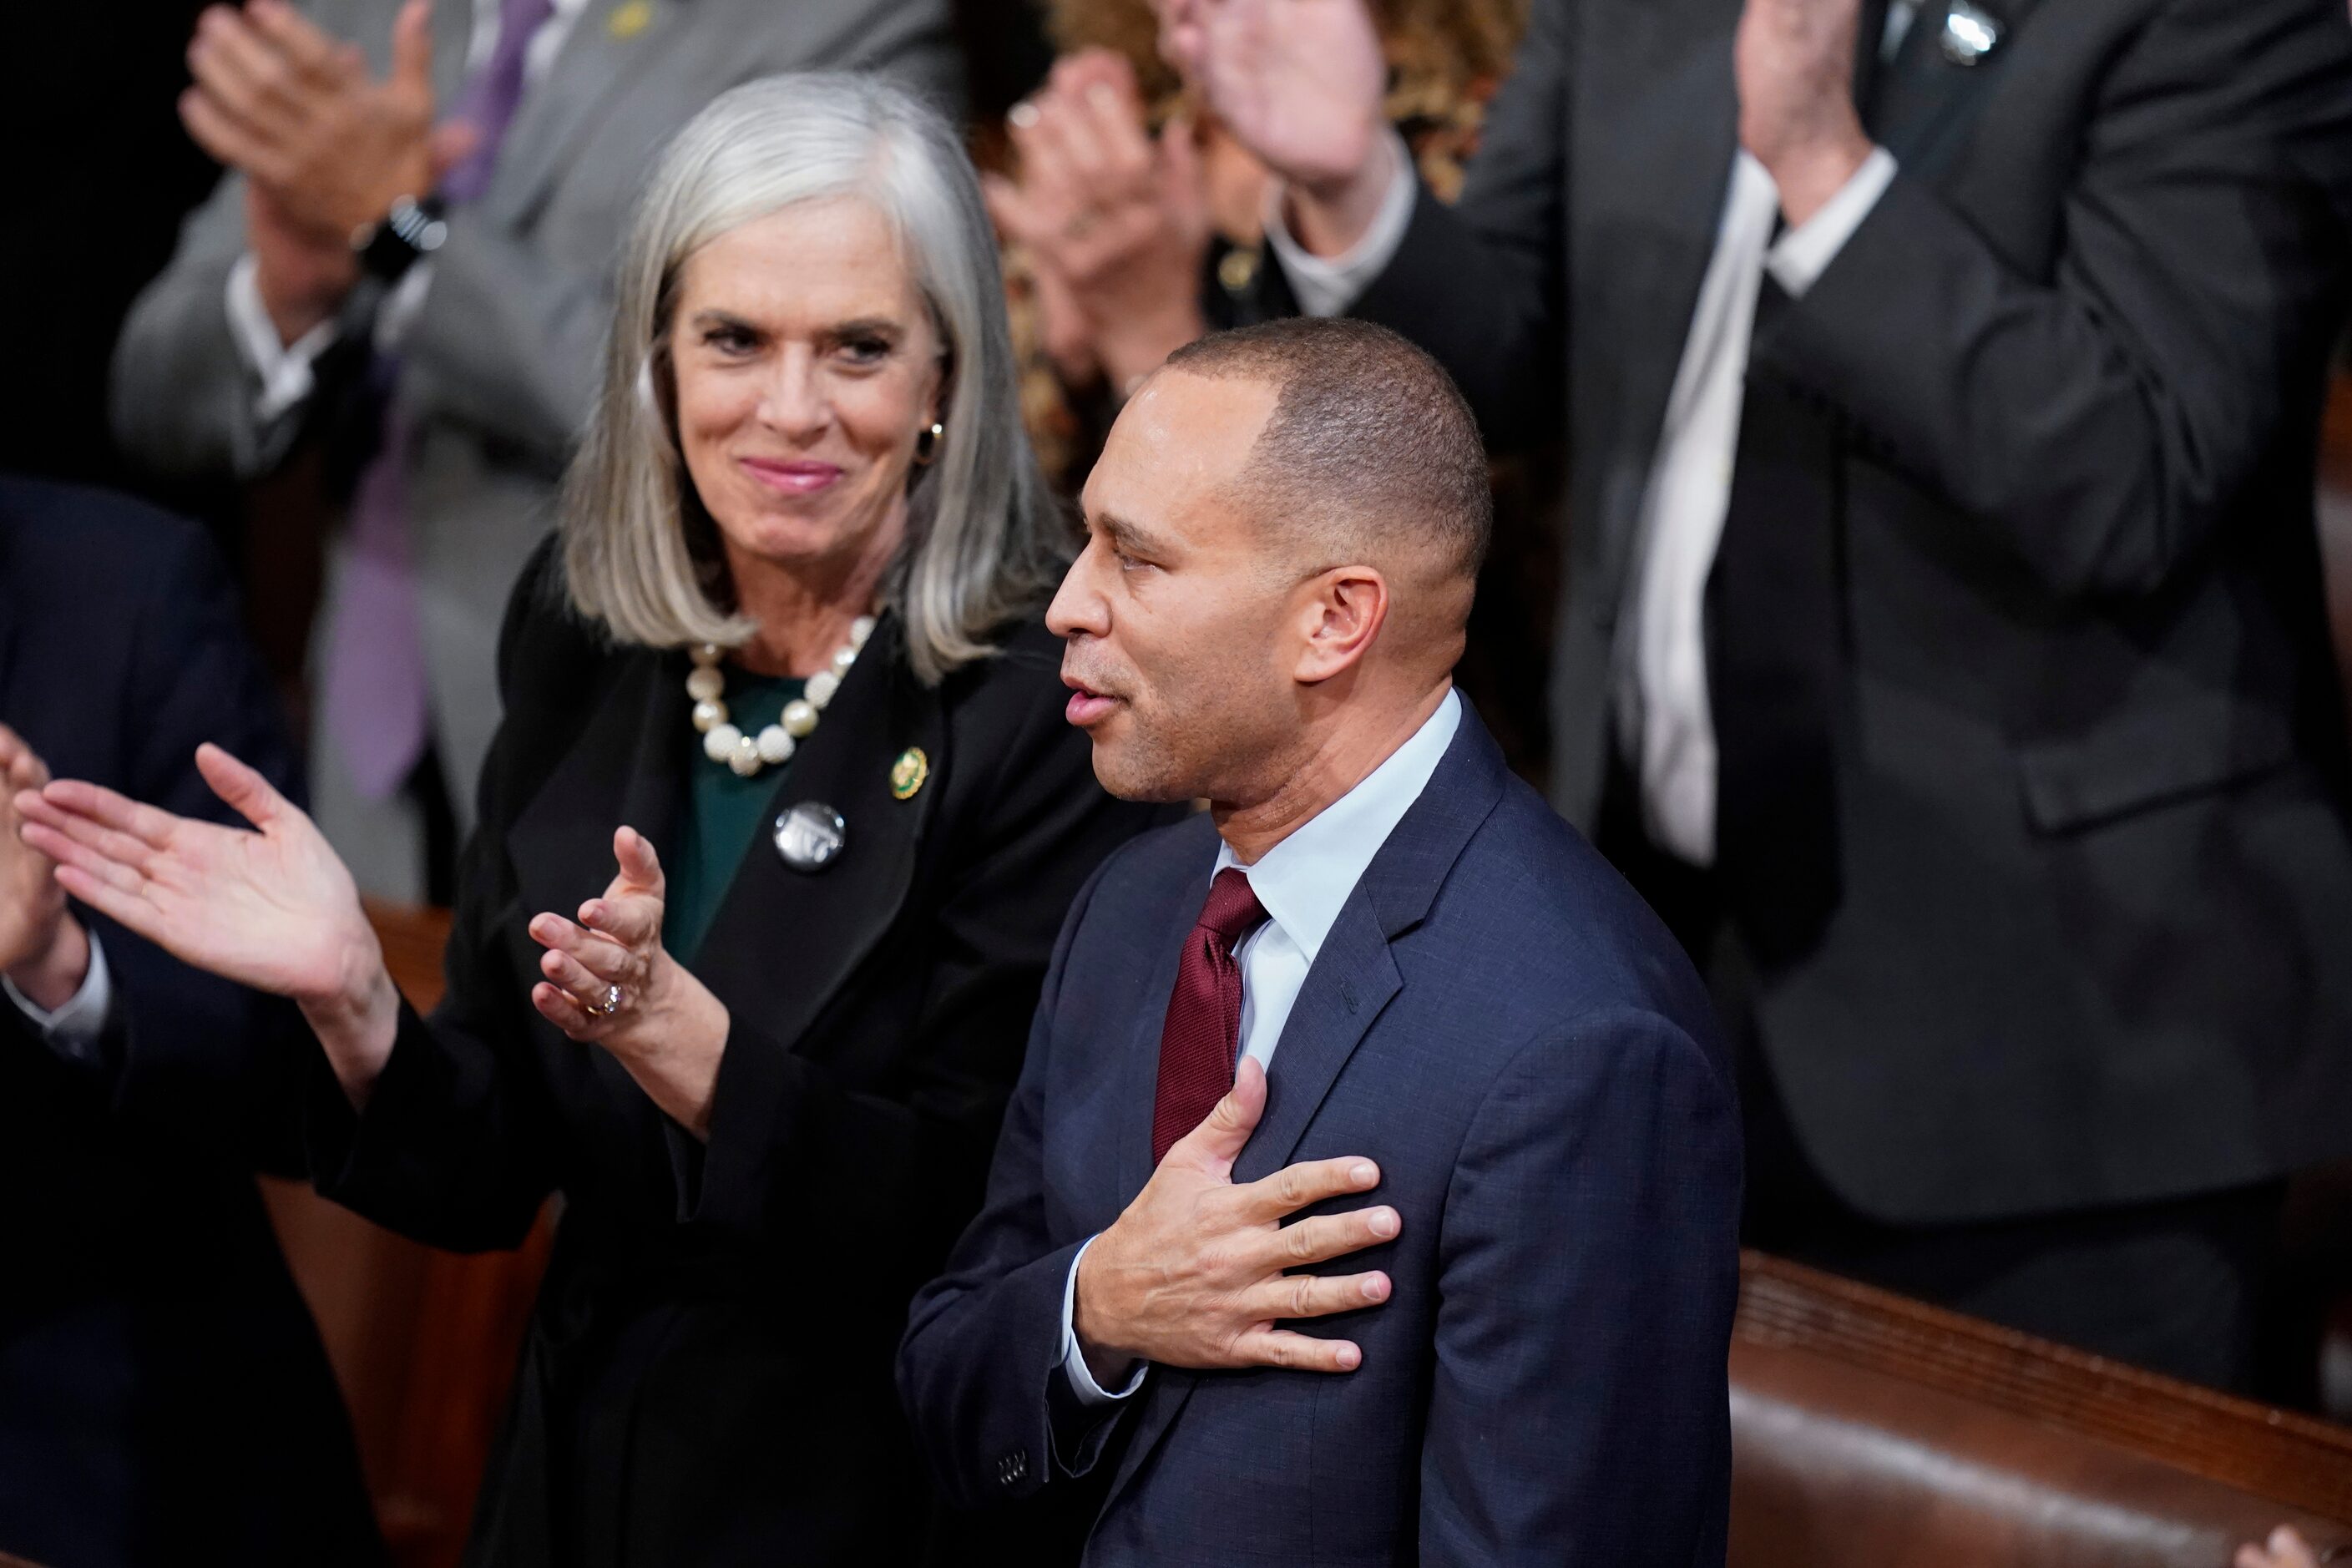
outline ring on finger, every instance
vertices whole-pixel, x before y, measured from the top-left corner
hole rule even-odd
[[[601,1001],[595,1004],[583,1004],[584,1010],[592,1016],[599,1017],[609,1017],[618,1011],[623,1002],[623,989],[618,984],[609,984],[605,989]]]

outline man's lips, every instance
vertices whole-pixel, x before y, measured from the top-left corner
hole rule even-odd
[[[1066,711],[1068,721],[1076,726],[1085,728],[1097,721],[1118,705],[1119,699],[1097,690],[1066,674],[1063,678],[1066,685],[1072,689],[1073,694],[1068,701]]]
[[[838,480],[843,471],[837,465],[814,460],[786,460],[746,457],[737,459],[743,469],[759,482],[783,494],[804,495],[824,489]]]

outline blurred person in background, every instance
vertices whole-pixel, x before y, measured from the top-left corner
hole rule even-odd
[[[257,830],[227,830],[73,782],[18,799],[68,889],[195,964],[296,999],[321,1045],[305,1122],[313,1178],[326,1195],[416,1239],[463,1251],[518,1245],[551,1191],[565,1201],[505,1429],[475,1517],[471,1562],[582,1567],[785,1562],[862,1566],[913,1561],[932,1521],[890,1373],[908,1304],[973,1211],[1065,908],[1103,855],[1165,814],[1113,801],[1095,782],[1041,617],[1071,542],[1020,428],[1001,276],[977,178],[946,121],[878,78],[793,76],[743,86],[715,100],[663,154],[629,231],[596,416],[565,485],[561,533],[514,589],[498,659],[503,717],[460,885],[446,1001],[428,1021],[400,1002],[344,867],[308,817],[224,750],[202,754],[206,778]]]
[[[1263,164],[1224,129],[1157,51],[1157,20],[1147,0],[1073,1],[1048,7],[1047,29],[1064,56],[1049,77],[1006,121],[1013,172],[989,179],[992,210],[1005,238],[1016,349],[1022,353],[1024,413],[1049,475],[1074,495],[1128,389],[1174,349],[1205,333],[1295,312],[1278,269],[1266,266],[1262,219],[1273,185]],[[1500,464],[1496,476],[1496,529],[1457,677],[1477,701],[1516,770],[1540,777],[1545,755],[1542,681],[1558,551],[1559,456],[1549,451]],[[1407,145],[1424,184],[1442,199],[1452,200],[1525,19],[1525,0],[1386,0],[1372,7],[1389,71],[1382,111]]]
[[[1010,176],[987,176],[991,210],[1007,241],[1016,349],[1023,354],[1024,414],[1050,476],[1075,491],[1127,391],[1175,349],[1208,332],[1293,312],[1277,276],[1264,277],[1263,206],[1270,186],[1265,168],[1214,120],[1157,49],[1157,19],[1148,0],[1057,0],[1046,6],[1046,34],[1061,55],[1046,81],[1009,113],[1006,128],[1018,161]],[[1373,8],[1391,72],[1382,109],[1412,148],[1423,179],[1445,200],[1455,195],[1484,112],[1524,22],[1525,0],[1388,0]]]
[[[2314,538],[2313,453],[2329,353],[2344,317],[2352,171],[2352,26],[2336,0],[1663,0],[1638,7],[1540,0],[1454,206],[1426,193],[1385,121],[1383,47],[1361,0],[1163,0],[1170,47],[1225,126],[1286,182],[1270,241],[1302,306],[1385,321],[1428,347],[1454,371],[1496,444],[1566,428],[1572,454],[1571,566],[1553,661],[1553,798],[1640,886],[1704,966],[1742,1048],[1753,1244],[2158,1370],[2238,1389],[2258,1380],[2287,1172],[2352,1152],[2352,971],[2340,958],[2352,917],[2352,770]]]
[[[729,85],[795,68],[879,68],[947,100],[957,79],[943,0],[821,0],[784,7],[756,0],[257,0],[205,11],[187,50],[194,84],[179,104],[190,134],[230,172],[184,229],[176,255],[137,300],[114,352],[113,421],[123,449],[160,476],[250,479],[271,472],[313,431],[351,493],[311,646],[312,784],[319,821],[370,892],[445,900],[456,845],[473,824],[473,787],[497,721],[494,646],[506,594],[550,522],[553,488],[593,399],[620,223],[653,154],[687,119]]]
[[[211,543],[194,524],[110,494],[0,478],[0,1551],[63,1568],[182,1564],[197,1559],[291,1568],[383,1561],[347,1418],[318,1335],[281,1258],[252,1173],[300,1173],[299,1089],[310,1050],[293,1007],[185,965],[62,890],[52,861],[21,841],[14,797],[62,773],[215,823],[230,816],[193,764],[200,742],[236,749],[275,789],[300,793],[277,699],[242,635],[235,595]]]

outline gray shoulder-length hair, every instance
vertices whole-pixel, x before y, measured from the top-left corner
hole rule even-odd
[[[904,89],[867,75],[798,74],[756,80],[721,94],[680,132],[659,160],[638,203],[620,260],[615,312],[599,402],[562,487],[559,515],[566,578],[574,606],[624,641],[658,647],[743,642],[756,628],[729,603],[716,533],[688,479],[671,425],[675,401],[667,340],[682,266],[696,250],[729,231],[796,204],[848,195],[868,202],[893,226],[908,267],[935,319],[946,356],[944,429],[932,461],[913,470],[907,538],[882,589],[903,620],[910,666],[926,685],[991,651],[990,634],[1047,598],[1071,551],[1071,531],[1045,487],[1020,419],[1015,370],[994,238],[973,169],[947,121]]]

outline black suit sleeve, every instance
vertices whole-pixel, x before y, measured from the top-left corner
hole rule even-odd
[[[1537,0],[1508,79],[1493,102],[1458,205],[1449,208],[1423,186],[1398,252],[1349,312],[1401,331],[1436,357],[1461,387],[1492,446],[1523,446],[1549,433],[1558,419],[1565,329],[1563,221],[1569,197],[1566,134],[1572,19],[1561,0]]]
[[[114,996],[100,1048],[114,1111],[138,1123],[172,1129],[230,1162],[291,1174],[301,1173],[298,1110],[302,1074],[318,1048],[292,1005],[195,970],[93,912],[75,910],[106,952]],[[275,695],[243,633],[236,596],[210,540],[194,526],[171,519],[169,527],[139,535],[150,554],[135,621],[127,686],[118,707],[94,706],[92,717],[124,725],[125,773],[110,783],[131,797],[188,817],[241,826],[243,821],[213,794],[194,765],[197,746],[210,741],[250,763],[290,799],[302,798],[298,771]]]
[[[455,1251],[490,1250],[520,1245],[556,1181],[553,1148],[554,1110],[528,1053],[531,1018],[528,984],[518,984],[502,948],[520,904],[501,831],[533,783],[524,765],[515,722],[502,723],[483,772],[478,803],[479,826],[467,846],[458,880],[458,902],[444,959],[446,997],[428,1021],[404,1000],[394,1049],[357,1115],[322,1056],[310,1077],[304,1123],[310,1172],[321,1194],[405,1236]],[[532,612],[551,590],[552,550],[543,545],[517,584],[501,633],[498,671],[505,711],[516,713],[518,671],[533,661],[525,630],[545,620]]]
[[[1068,1394],[1061,1363],[1062,1307],[1069,1272],[1083,1241],[1054,1247],[1045,1214],[1045,1104],[1056,1002],[1072,942],[1108,861],[1076,898],[1063,928],[1035,1013],[1025,1058],[990,1169],[985,1204],[950,1254],[944,1271],[916,1296],[897,1364],[900,1396],[932,1473],[951,1502],[969,1508],[1025,1496],[1048,1484],[1054,1471],[1082,1475],[1092,1466],[1118,1408],[1098,1414],[1092,1432]]]
[[[2314,390],[2341,309],[2345,248],[2336,205],[2352,134],[2352,24],[2336,0],[2179,0],[2150,20],[2114,63],[2083,145],[2050,151],[2082,160],[2060,218],[2063,234],[2052,276],[2024,272],[1924,184],[1901,174],[1811,290],[1755,344],[1754,365],[1831,403],[1893,464],[1939,494],[2062,595],[2152,592],[2211,541]]]

